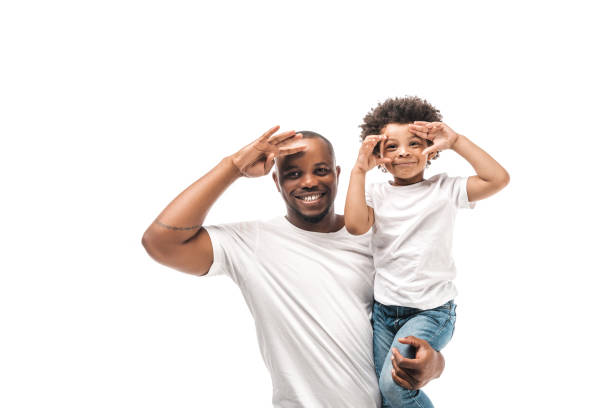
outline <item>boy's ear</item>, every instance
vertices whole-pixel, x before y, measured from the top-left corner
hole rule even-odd
[[[278,192],[280,193],[281,190],[280,190],[278,178],[276,170],[272,172],[272,177],[274,181]]]

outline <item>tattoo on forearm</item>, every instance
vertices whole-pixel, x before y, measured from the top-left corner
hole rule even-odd
[[[189,227],[179,227],[167,225],[163,223],[158,220],[155,220],[155,223],[163,227],[171,230],[180,231],[185,231],[197,229],[201,227],[201,225],[197,225]]]

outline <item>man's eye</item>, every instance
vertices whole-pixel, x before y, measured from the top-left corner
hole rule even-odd
[[[300,172],[296,171],[292,171],[292,172],[287,173],[286,172],[285,177],[290,178],[298,178],[300,176]]]
[[[317,170],[316,168],[316,173],[320,175],[324,175],[328,173],[329,173],[329,169],[325,168],[318,168]]]

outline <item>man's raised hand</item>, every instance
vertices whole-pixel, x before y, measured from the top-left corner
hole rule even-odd
[[[260,137],[240,150],[232,156],[232,162],[242,175],[248,177],[257,177],[265,175],[272,169],[274,162],[274,158],[292,154],[305,150],[308,146],[292,143],[302,137],[302,134],[291,131],[286,131],[281,133],[275,134],[279,129],[279,126],[275,126],[266,132]]]

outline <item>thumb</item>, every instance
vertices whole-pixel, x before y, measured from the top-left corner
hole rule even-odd
[[[268,153],[266,157],[266,160],[264,166],[264,174],[268,174],[269,172],[272,168],[274,164],[275,153]]]
[[[391,158],[377,158],[376,160],[376,164],[378,165],[382,165],[389,164],[393,161],[392,160]]]
[[[434,145],[428,147],[423,150],[422,153],[424,155],[427,157],[429,153],[433,152],[437,150],[437,147],[434,143]]]

